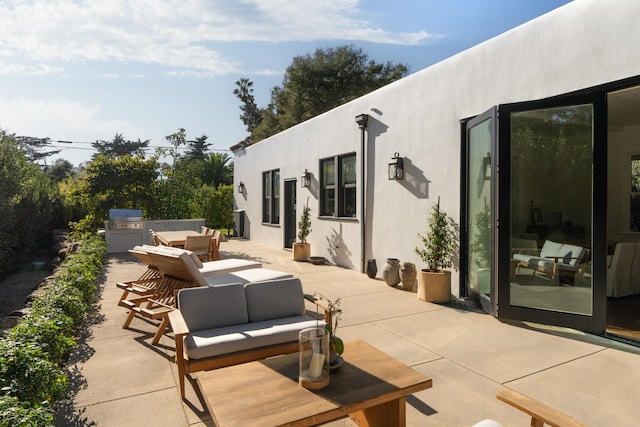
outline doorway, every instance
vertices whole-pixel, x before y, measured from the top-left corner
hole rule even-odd
[[[607,208],[608,212],[607,237],[607,317],[606,333],[640,342],[640,85],[608,93],[607,97],[608,117],[608,196]]]
[[[291,249],[296,238],[296,190],[297,180],[293,179],[284,181],[284,202],[285,206],[284,213],[284,248]]]

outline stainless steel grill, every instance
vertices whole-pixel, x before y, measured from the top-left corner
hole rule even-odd
[[[134,231],[138,232],[142,230],[142,209],[110,209],[109,218],[109,230],[128,231]]]

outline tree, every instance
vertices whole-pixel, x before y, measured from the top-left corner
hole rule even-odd
[[[17,143],[19,147],[25,155],[28,161],[35,162],[52,155],[58,154],[61,150],[54,150],[43,152],[40,151],[51,146],[51,142],[50,138],[41,138],[25,136],[18,136],[12,135],[12,137]]]
[[[239,117],[245,125],[248,132],[252,134],[255,128],[259,125],[262,120],[261,114],[255,102],[255,98],[253,94],[253,82],[246,78],[242,78],[234,84],[238,87],[232,92],[243,103],[240,107],[242,113]]]
[[[64,180],[69,177],[73,175],[73,165],[67,160],[58,158],[46,171],[47,174],[54,182],[58,183]]]
[[[285,73],[281,87],[273,87],[271,95],[271,102],[267,108],[259,111],[262,120],[250,131],[253,140],[258,141],[332,109],[401,78],[408,74],[409,68],[406,64],[378,63],[369,59],[362,49],[350,45],[333,48],[317,49],[314,54],[295,57]],[[242,80],[235,83],[240,87],[233,92],[245,103],[241,108],[244,112],[248,107],[250,99],[244,100],[240,95],[251,95],[251,81],[245,84]]]
[[[140,138],[136,141],[125,140],[122,134],[117,133],[112,141],[108,141],[98,140],[91,145],[98,151],[93,156],[94,160],[99,155],[114,155],[118,156],[129,155],[135,156],[145,154],[145,149],[149,146],[150,140],[141,141]]]
[[[229,164],[231,157],[225,153],[210,153],[205,161],[204,178],[204,183],[216,187],[223,185],[229,185],[233,183],[233,163]]]
[[[203,135],[197,138],[193,141],[188,141],[189,150],[185,154],[185,159],[204,160],[207,152],[213,144],[207,142],[208,136],[203,134]]]
[[[143,155],[133,156],[129,155],[119,156],[98,155],[87,168],[87,179],[84,186],[78,190],[84,193],[90,209],[89,213],[95,222],[94,226],[99,225],[108,218],[108,212],[110,208],[142,208],[145,214],[154,206],[155,201],[151,190],[156,182],[158,165],[156,156],[146,161]]]

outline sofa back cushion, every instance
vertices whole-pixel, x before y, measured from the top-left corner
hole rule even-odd
[[[247,323],[248,321],[247,306],[245,296],[245,290],[242,284],[231,284],[212,287],[211,286],[181,289],[178,293],[177,305],[190,331],[202,330]]]
[[[576,267],[585,256],[585,248],[580,246],[567,244],[563,244],[561,249],[557,255],[563,257],[558,261]]]
[[[541,258],[549,257],[560,256],[559,253],[563,245],[562,243],[555,242],[550,240],[546,240],[541,250],[540,255]]]
[[[247,302],[248,315],[250,322],[255,322],[304,314],[305,310],[304,296],[302,286],[300,280],[296,278],[285,279],[250,283],[244,285]]]

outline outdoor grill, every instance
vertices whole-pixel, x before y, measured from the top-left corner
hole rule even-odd
[[[142,209],[110,209],[109,216],[109,230],[128,231],[134,231],[138,232],[142,230]]]

